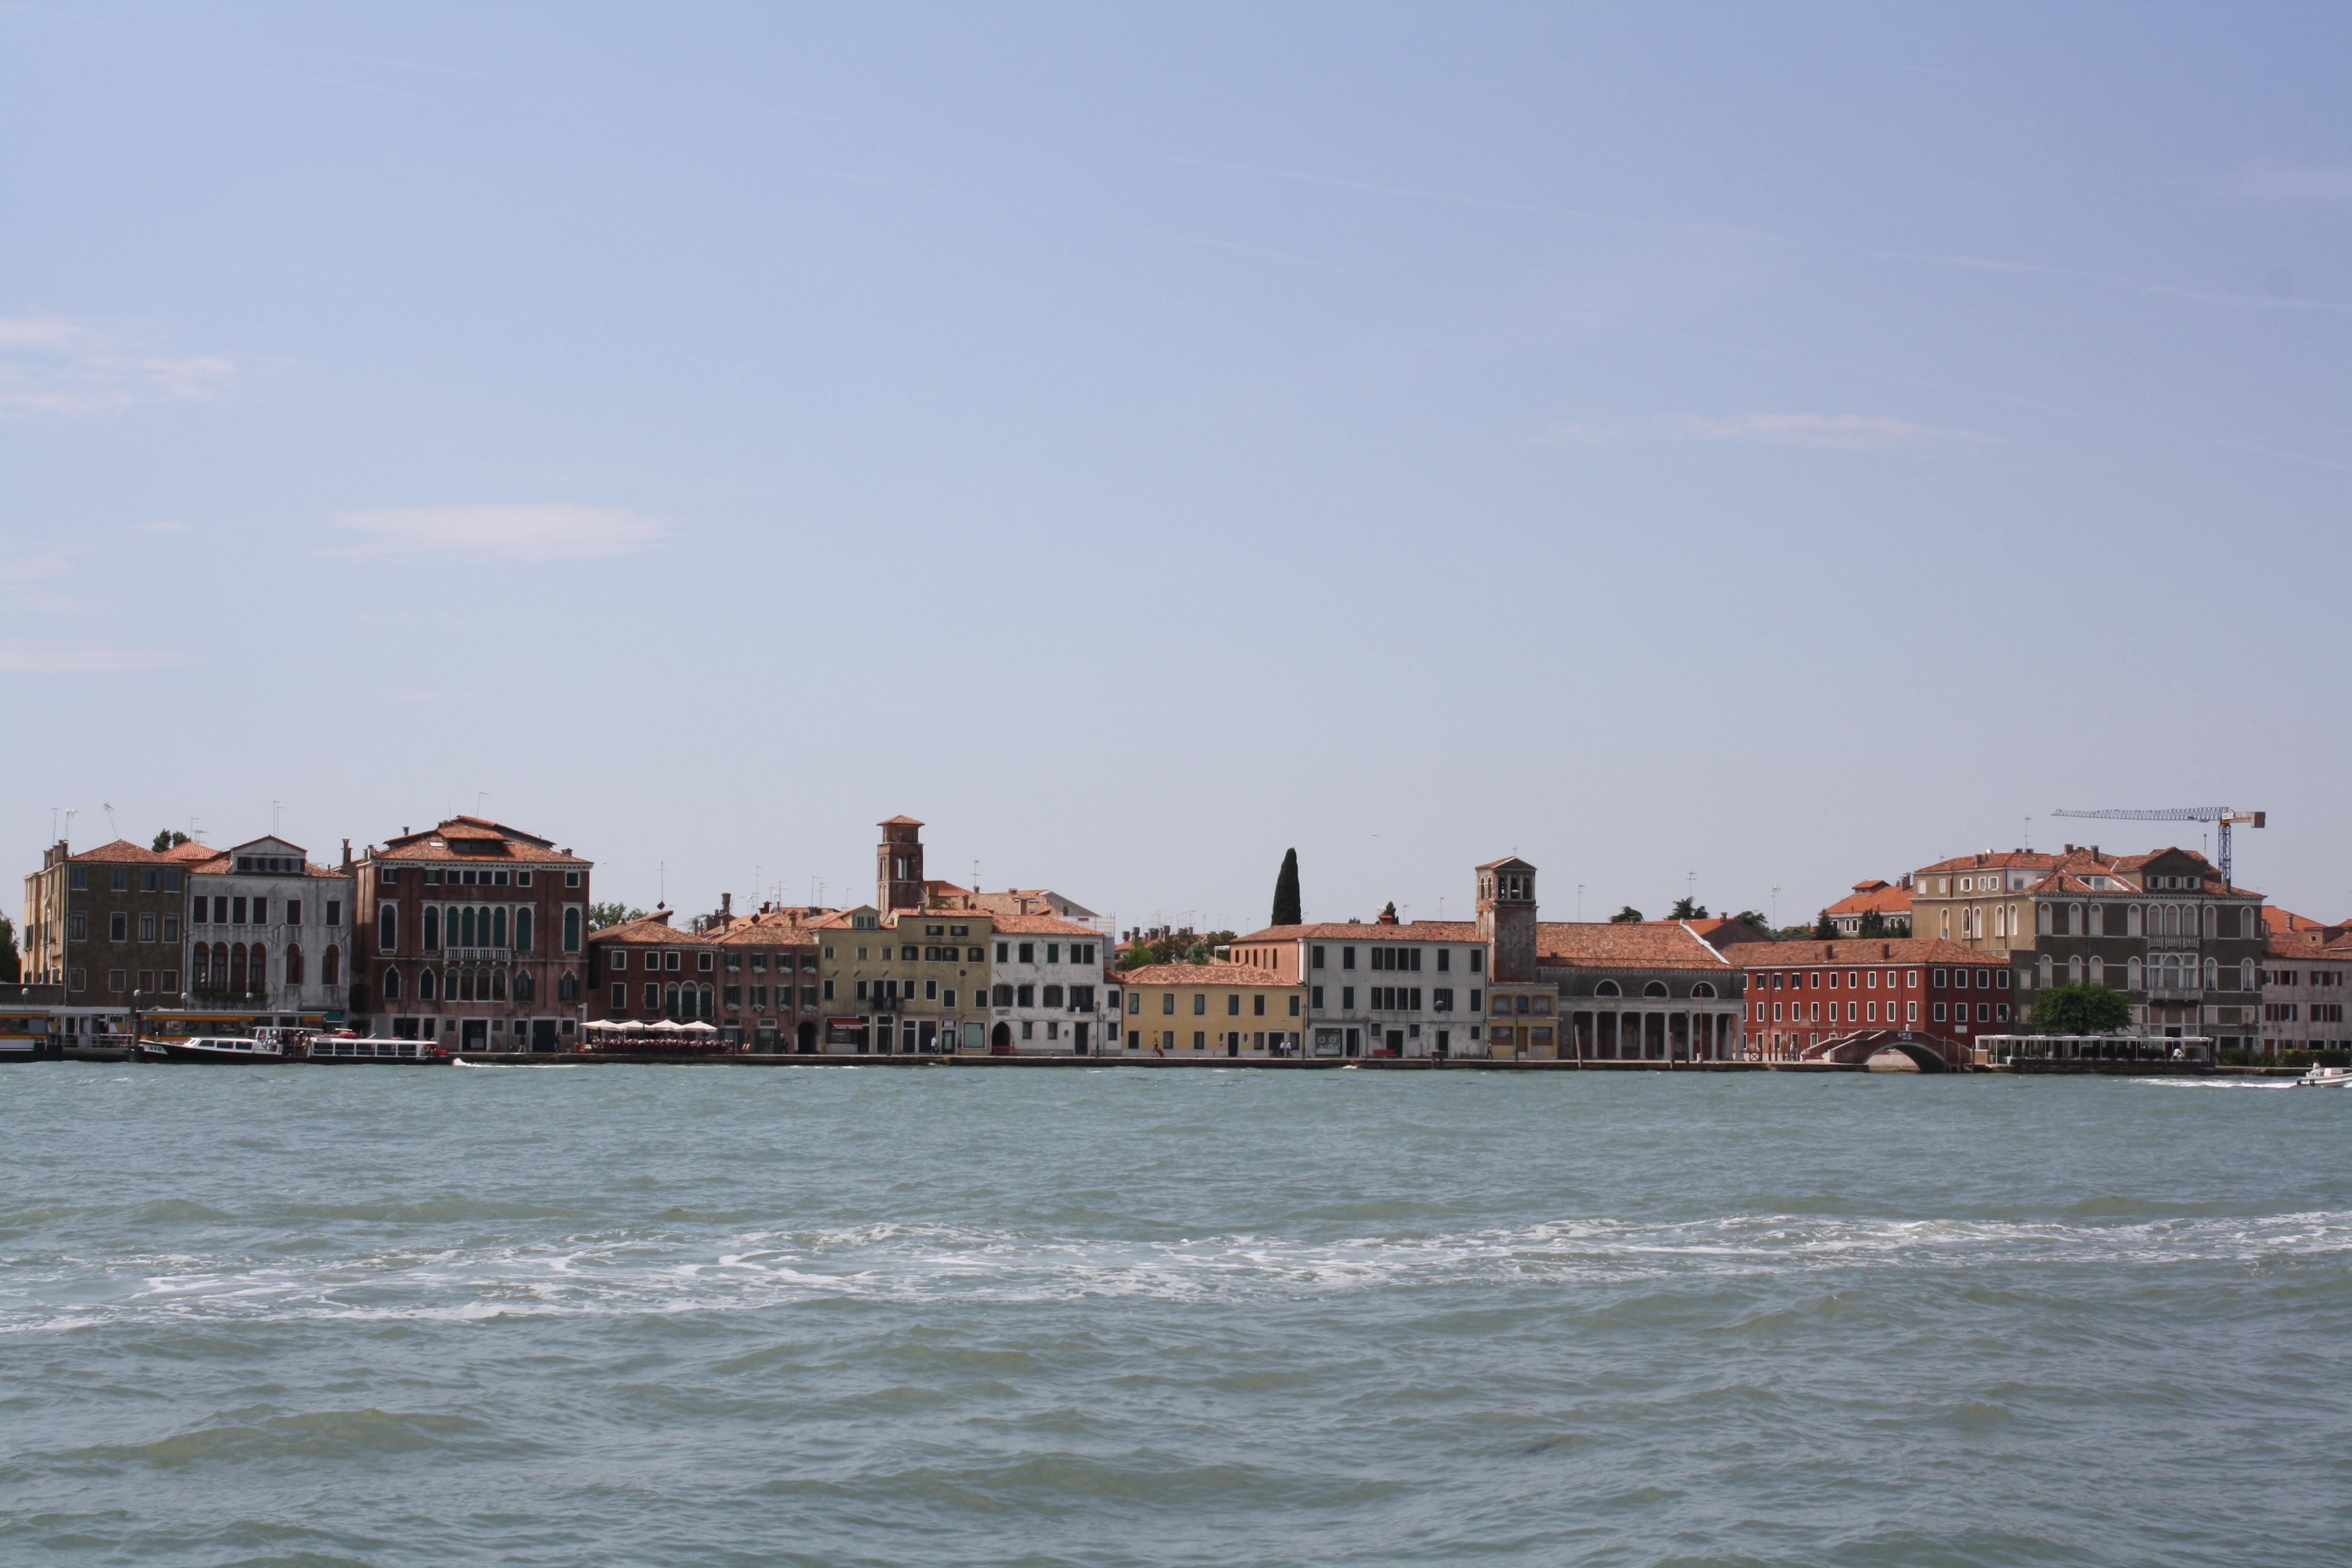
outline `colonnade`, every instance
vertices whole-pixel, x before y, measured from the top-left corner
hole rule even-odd
[[[1625,1006],[1606,1008],[1563,1008],[1567,1027],[1560,1055],[1579,1060],[1726,1060],[1738,1055],[1739,1022],[1732,1008],[1699,1010],[1687,1008]]]

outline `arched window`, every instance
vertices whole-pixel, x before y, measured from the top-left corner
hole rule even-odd
[[[380,951],[388,953],[396,951],[398,933],[398,913],[396,905],[387,903],[380,908],[378,940]]]
[[[451,944],[467,949],[476,946],[475,920],[474,910],[470,906],[452,912],[457,916],[454,925],[457,939]]]
[[[515,1000],[519,1003],[532,1003],[535,999],[535,984],[530,970],[519,967],[514,974],[513,992]]]
[[[197,942],[192,950],[190,978],[192,989],[201,992],[210,989],[210,950],[207,944]]]
[[[303,963],[303,955],[298,943],[289,943],[285,959],[286,982],[290,987],[304,984]]]
[[[247,994],[251,995],[260,995],[266,993],[268,986],[268,968],[267,949],[265,944],[257,943],[252,946],[249,952]]]
[[[2094,955],[2089,959],[2089,984],[2095,985],[2104,985],[2105,979],[2104,957]]]
[[[1654,980],[1644,984],[1643,995],[1649,999],[1662,999],[1667,997],[1669,994],[1668,988],[1664,983]]]
[[[2255,967],[2252,961],[2242,961],[2240,968],[2239,989],[2242,991],[2252,991],[2255,987]]]
[[[559,999],[565,1003],[576,1003],[580,998],[580,981],[576,972],[566,970],[559,978]]]
[[[503,1001],[507,999],[506,971],[502,968],[493,968],[489,973],[489,992],[491,1000]]]
[[[1711,983],[1702,981],[1694,985],[1691,994],[1694,998],[1712,999],[1717,996],[1717,987]]]
[[[2074,985],[2082,984],[2084,977],[2084,961],[2079,955],[2068,959],[2068,984]]]
[[[2137,956],[2128,960],[2127,972],[2127,988],[2135,992],[2144,989],[2144,972],[2142,960]]]
[[[2041,987],[2049,988],[2053,983],[2054,971],[2053,956],[2045,953],[2040,956],[2038,965],[2038,983]],[[2040,906],[2044,915],[2048,914],[2049,905]]]
[[[341,973],[341,956],[339,945],[331,944],[326,950],[322,957],[322,983],[329,985],[340,984]]]
[[[714,988],[709,985],[705,985],[700,988],[699,996],[700,1016],[706,1019],[713,1017],[715,1013],[715,996]]]
[[[2144,913],[2142,906],[2135,904],[2128,906],[2126,913],[2126,935],[2138,936],[2144,933]]]
[[[420,1001],[436,1001],[438,993],[436,972],[430,968],[421,970],[417,978],[417,994]]]
[[[2087,929],[2085,922],[2084,910],[2083,904],[2078,903],[2069,906],[2069,930],[2071,933],[2078,935],[2084,934]]]
[[[579,952],[581,943],[581,911],[574,908],[564,910],[563,934],[564,951],[568,952]]]
[[[677,982],[670,982],[665,988],[665,1013],[674,1020],[679,1016],[679,987]]]
[[[1622,995],[1622,991],[1618,983],[1611,979],[1603,979],[1596,985],[1594,994],[1598,996],[1615,997]]]
[[[502,947],[507,945],[509,924],[507,909],[501,906],[493,912],[493,937],[492,945]]]
[[[401,995],[400,973],[394,968],[387,967],[383,973],[381,991],[383,997],[387,1002],[398,1000]]]
[[[246,990],[247,956],[246,944],[241,942],[234,945],[230,952],[228,989],[233,993],[241,993]]]
[[[2201,909],[2201,928],[2203,937],[2208,940],[2215,939],[2217,935],[2218,910],[2214,906],[2207,905]]]
[[[425,952],[436,952],[440,946],[440,911],[438,906],[425,905],[422,911],[422,946]]]
[[[2218,960],[2208,958],[2205,962],[2204,985],[2206,989],[2220,989],[2220,973]]]
[[[530,909],[526,906],[516,909],[514,916],[514,947],[518,952],[529,952],[532,944],[533,914]]]
[[[2046,903],[2037,904],[2037,929],[2039,934],[2053,934],[2053,906]]]

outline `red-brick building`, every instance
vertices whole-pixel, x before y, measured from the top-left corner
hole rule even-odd
[[[448,1046],[478,1050],[558,1051],[576,1043],[584,1016],[587,921],[592,863],[551,841],[481,817],[461,816],[370,847],[352,866],[356,924],[349,1011],[361,1032],[436,1039]]]
[[[1840,1037],[1869,1030],[1912,1030],[1956,1066],[1968,1060],[1975,1035],[2012,1032],[2011,972],[2002,957],[1932,937],[1744,943],[1731,952],[1746,969],[1748,1056],[1790,1061]]]

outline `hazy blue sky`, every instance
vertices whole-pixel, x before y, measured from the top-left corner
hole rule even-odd
[[[1549,915],[1702,900],[1806,914],[1860,878],[2018,840],[2198,845],[2200,833],[2050,821],[2052,806],[2240,804],[2273,814],[2241,847],[2240,879],[2314,916],[2352,914],[2345,678],[2352,664],[2352,8],[2337,5],[1843,7],[92,5],[0,5],[0,842],[28,869],[62,805],[80,846],[194,819],[218,844],[283,827],[321,856],[479,805],[595,858],[604,891],[644,903],[869,889],[875,820],[903,810],[929,820],[935,874],[1053,886],[1132,922],[1262,922],[1281,850],[1299,847],[1310,915],[1465,912],[1473,863],[1515,849],[1540,865]]]

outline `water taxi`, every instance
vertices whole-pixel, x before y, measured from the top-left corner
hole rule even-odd
[[[290,1059],[287,1040],[269,1030],[259,1036],[207,1036],[139,1039],[135,1048],[136,1059],[150,1061],[227,1063],[240,1064],[276,1063]]]
[[[310,1039],[307,1060],[316,1063],[403,1063],[414,1065],[446,1065],[452,1060],[452,1052],[433,1041],[409,1038],[365,1037],[345,1035],[320,1035]]]
[[[2352,1083],[2352,1068],[2341,1067],[2329,1067],[2314,1064],[2302,1078],[2294,1080],[2293,1087],[2336,1087]]]

